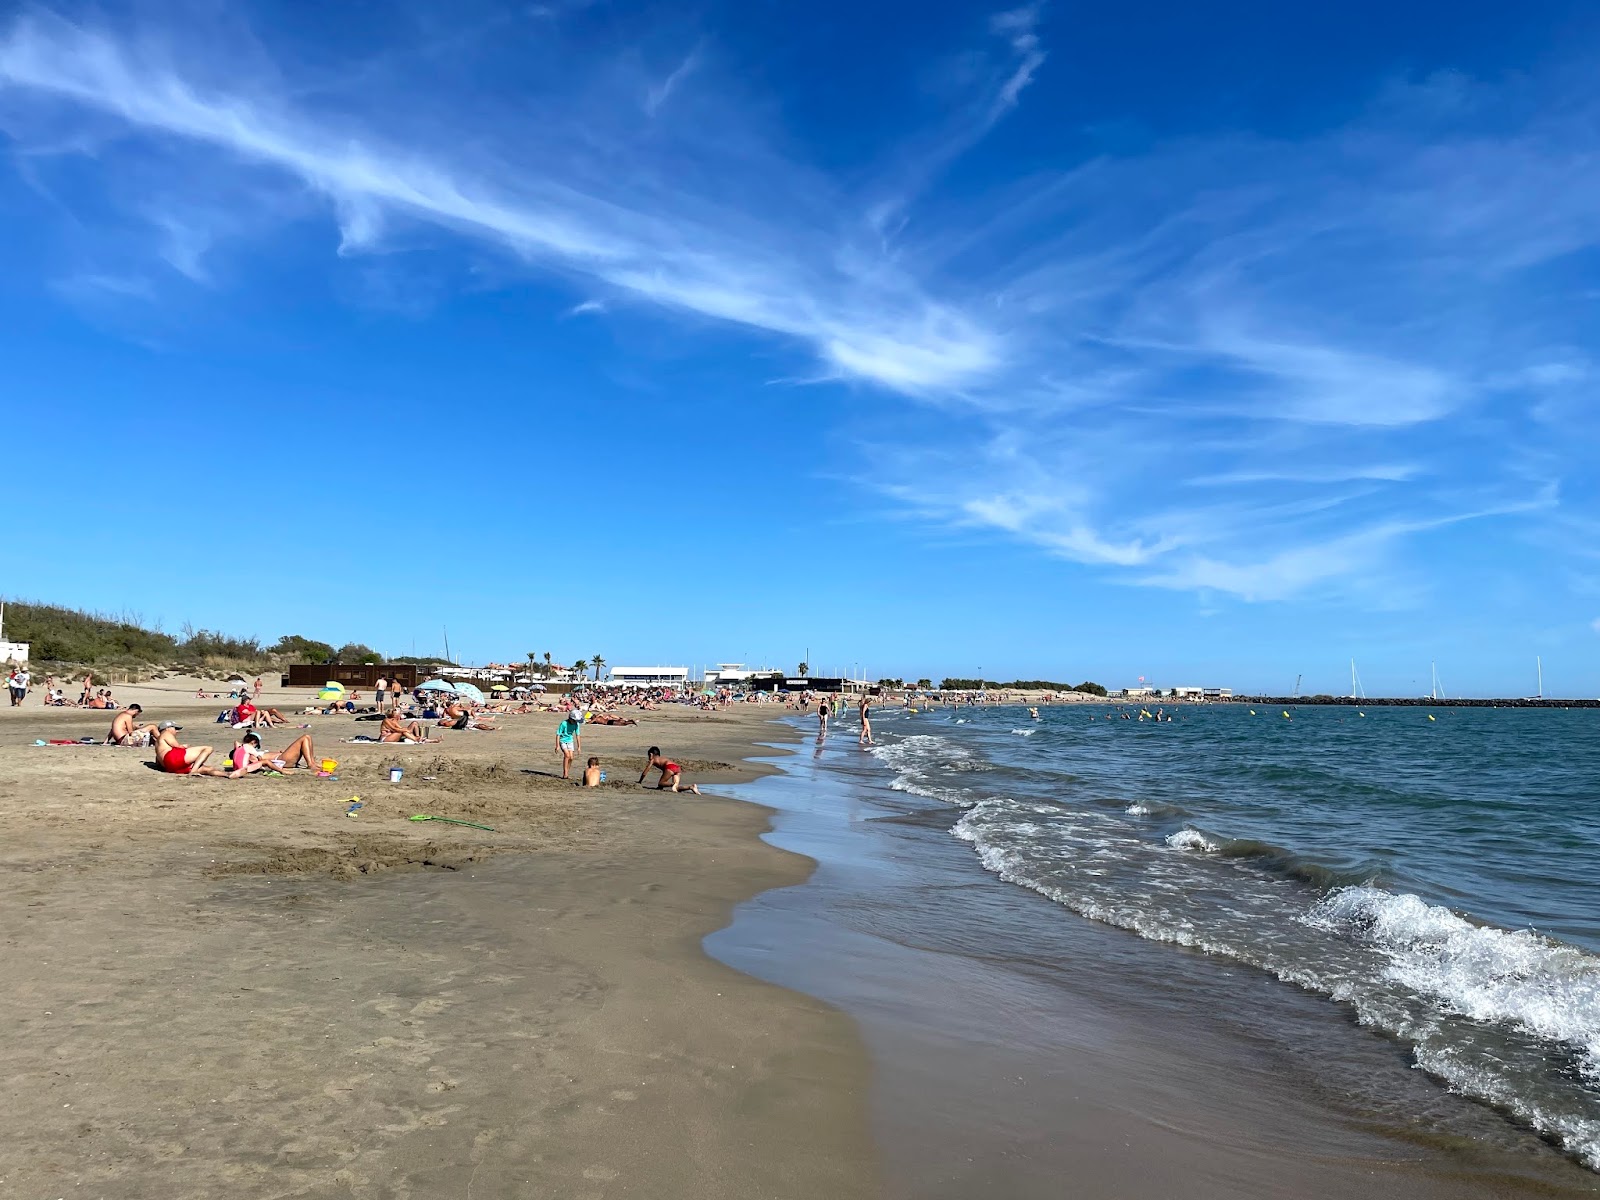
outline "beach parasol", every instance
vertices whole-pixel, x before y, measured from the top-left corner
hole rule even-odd
[[[456,690],[455,686],[441,679],[434,679],[424,683],[416,690],[426,692],[430,691],[435,692],[452,692]]]
[[[346,690],[343,684],[336,681],[327,681],[318,692],[318,699],[324,701],[339,701],[344,699]]]
[[[528,686],[533,691],[543,692],[547,690],[546,685],[542,683],[534,683]]]
[[[496,684],[491,686],[490,691],[493,692],[502,692],[510,690],[506,684]]]
[[[458,683],[453,686],[453,690],[459,695],[479,704],[485,703],[485,697],[482,691],[474,685],[467,683]]]

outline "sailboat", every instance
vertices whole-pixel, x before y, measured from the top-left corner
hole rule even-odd
[[[1350,695],[1350,699],[1365,699],[1364,689],[1361,684],[1355,662],[1352,657],[1350,664],[1351,666],[1352,688]]]
[[[1538,683],[1538,690],[1536,698],[1543,701],[1542,674],[1542,656],[1536,656],[1536,667]]]
[[[1440,685],[1436,667],[1436,663],[1432,663],[1432,686],[1430,694],[1430,699],[1437,701],[1447,699]]]

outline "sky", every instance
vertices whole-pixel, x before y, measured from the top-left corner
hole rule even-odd
[[[753,0],[648,6],[589,0],[318,5],[210,2],[0,7],[0,410],[14,470],[0,540],[0,594],[252,635],[363,641],[395,655],[450,650],[464,661],[602,656],[613,665],[744,663],[875,675],[1019,677],[1348,693],[1352,659],[1369,694],[1428,692],[1433,663],[1450,695],[1531,695],[1542,656],[1546,694],[1600,695],[1600,96],[1600,13],[1582,3],[1218,4],[849,5]]]

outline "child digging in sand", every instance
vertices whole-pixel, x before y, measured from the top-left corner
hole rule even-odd
[[[599,758],[592,756],[587,760],[587,765],[583,773],[582,784],[586,787],[598,787],[604,780],[604,773],[601,768]]]
[[[698,785],[683,785],[680,765],[665,758],[658,747],[651,747],[648,751],[647,764],[639,779],[639,783],[643,784],[650,769],[658,769],[661,773],[656,785],[656,790],[687,791],[699,795]]]

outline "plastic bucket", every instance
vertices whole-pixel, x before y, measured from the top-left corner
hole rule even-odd
[[[321,763],[321,769],[330,774],[337,770],[338,764],[337,760],[329,759],[324,759]]]
[[[403,769],[398,766],[391,766],[388,771],[388,779],[391,784],[400,782],[403,775]]]

